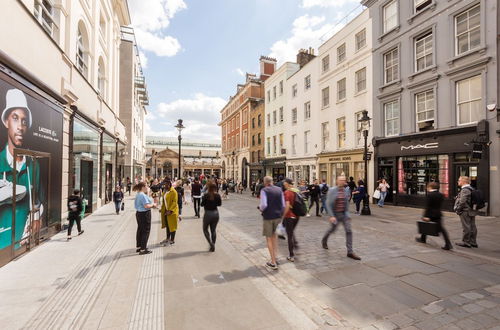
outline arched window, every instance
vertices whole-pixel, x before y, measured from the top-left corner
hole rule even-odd
[[[76,50],[76,66],[79,71],[86,77],[88,72],[88,40],[87,35],[82,22],[80,22],[78,29],[77,37]]]
[[[104,98],[106,94],[106,79],[104,63],[102,57],[100,57],[98,63],[98,81],[97,88],[100,95]]]

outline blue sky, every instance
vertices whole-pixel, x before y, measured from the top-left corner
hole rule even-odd
[[[210,142],[220,142],[219,111],[236,89],[236,84],[244,82],[244,72],[259,73],[259,55],[272,56],[278,58],[278,65],[286,61],[293,61],[298,49],[318,46],[362,10],[358,0],[129,0],[129,5],[144,68],[150,99],[145,134],[176,136],[176,131],[173,127],[179,118],[184,119],[186,128],[182,134],[186,139]]]

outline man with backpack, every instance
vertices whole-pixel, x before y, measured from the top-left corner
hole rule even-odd
[[[320,195],[321,203],[320,214],[323,214],[324,211],[326,211],[326,199],[329,188],[329,187],[327,184],[325,179],[323,179],[321,184],[319,185],[320,189]]]
[[[458,180],[458,184],[461,189],[455,199],[454,210],[459,216],[460,218],[463,230],[463,235],[462,242],[455,243],[458,246],[468,248],[472,247],[477,248],[478,246],[476,240],[477,234],[477,230],[475,222],[475,217],[477,214],[477,210],[484,207],[484,201],[481,193],[470,186],[470,179],[466,176],[460,176]]]

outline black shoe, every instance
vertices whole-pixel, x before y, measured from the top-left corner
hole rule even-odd
[[[417,242],[425,244],[427,242],[418,237],[416,237],[415,240]]]
[[[84,232],[84,230],[83,230],[79,232],[78,235],[82,235]]]
[[[267,267],[273,270],[278,270],[278,269],[277,265],[270,263],[272,262],[267,262],[266,264],[266,268]]]
[[[210,247],[209,252],[215,252],[215,245],[212,244]]]
[[[326,241],[322,241],[322,245],[323,249],[329,249]]]
[[[136,251],[138,254],[141,250],[141,248],[137,248]]]
[[[459,242],[454,244],[461,247],[470,248],[471,248],[471,245],[467,244],[468,243]]]
[[[145,250],[141,250],[139,253],[139,255],[144,255],[152,253],[152,251],[147,249]]]
[[[441,248],[444,250],[450,250],[454,248],[450,245],[445,245],[445,246]]]
[[[284,240],[286,240],[286,237],[282,235],[277,235],[278,238]]]
[[[355,260],[361,260],[361,258],[354,253],[348,253],[347,256],[348,257]]]
[[[478,248],[478,245],[476,244],[471,244],[471,247],[474,248]]]

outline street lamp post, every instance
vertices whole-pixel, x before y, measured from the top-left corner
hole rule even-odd
[[[361,124],[361,128],[363,132],[364,142],[364,158],[363,156],[364,162],[364,180],[366,192],[363,201],[363,207],[361,213],[363,215],[371,215],[371,211],[369,206],[368,183],[368,161],[370,156],[368,152],[367,139],[370,126],[370,122],[371,118],[368,115],[368,110],[363,110],[362,113],[362,118],[358,120]]]
[[[179,149],[178,156],[178,179],[181,179],[181,139],[182,141],[181,133],[182,129],[186,128],[183,125],[183,121],[182,119],[178,119],[178,124],[174,127],[176,127],[179,133],[178,136],[178,145]]]

